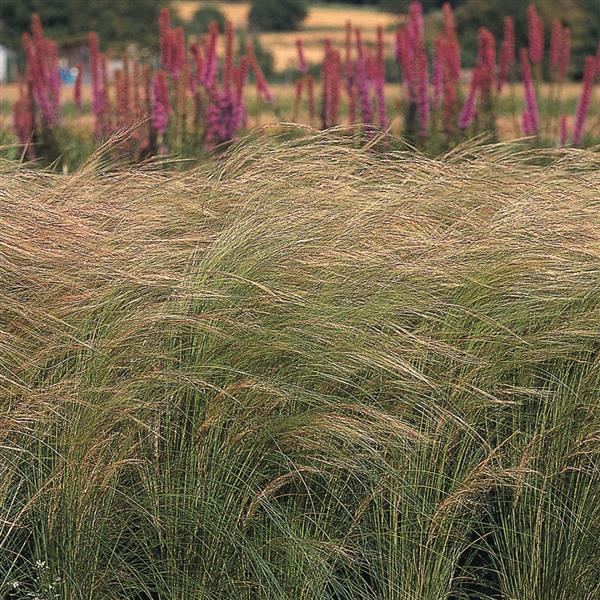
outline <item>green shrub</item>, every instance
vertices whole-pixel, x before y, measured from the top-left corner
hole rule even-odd
[[[210,23],[212,22],[216,22],[221,33],[225,31],[226,18],[222,11],[215,7],[209,6],[204,6],[195,12],[190,22],[186,24],[186,29],[189,34],[200,34],[208,32]]]
[[[308,13],[305,0],[253,0],[249,16],[250,25],[253,29],[265,31],[276,31],[297,30]]]

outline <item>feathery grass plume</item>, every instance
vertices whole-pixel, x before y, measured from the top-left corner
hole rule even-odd
[[[527,11],[528,24],[529,44],[529,59],[533,65],[537,65],[542,62],[544,55],[544,23],[534,4],[529,4]]]
[[[525,94],[525,111],[527,115],[527,135],[537,134],[539,130],[540,122],[536,91],[534,85],[528,53],[526,48],[521,48],[520,55],[521,69]]]
[[[513,17],[505,17],[504,22],[504,35],[500,53],[500,60],[497,83],[497,92],[501,93],[505,84],[508,79],[516,61],[516,49],[514,23]]]
[[[584,70],[583,85],[581,95],[576,110],[573,141],[576,146],[582,145],[586,121],[591,103],[593,92],[593,88],[596,77],[596,64],[595,57],[590,55],[586,57]]]
[[[435,160],[399,151],[376,155],[320,134],[310,138],[245,141],[218,161],[183,172],[149,168],[106,170],[99,156],[68,176],[5,165],[0,174],[0,318],[2,333],[0,419],[0,597],[38,593],[49,580],[62,598],[216,598],[226,600],[269,600],[514,598],[563,600],[593,598],[596,591],[599,373],[597,332],[600,326],[600,167],[598,153],[582,150],[514,152],[514,147],[467,145]]]

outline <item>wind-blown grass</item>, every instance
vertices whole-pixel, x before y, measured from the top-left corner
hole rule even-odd
[[[464,149],[438,161],[405,154],[375,156],[324,137],[275,143],[267,138],[239,147],[220,162],[181,173],[148,168],[124,172],[99,169],[94,161],[67,177],[3,165],[0,177],[0,595],[5,598],[138,599],[344,599],[426,600],[475,598],[585,600],[598,594],[598,417],[600,383],[600,157],[589,151],[513,154],[508,148]]]

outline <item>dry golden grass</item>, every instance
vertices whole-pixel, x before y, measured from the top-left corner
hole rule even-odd
[[[146,167],[128,170],[104,164],[100,156],[68,176],[0,163],[0,597],[122,600],[126,598],[260,600],[517,598],[523,600],[579,600],[596,598],[599,464],[600,332],[600,154],[586,150],[515,152],[509,147],[464,147],[436,161],[413,153],[378,154],[316,133],[302,139],[247,142],[218,160],[184,172]]]

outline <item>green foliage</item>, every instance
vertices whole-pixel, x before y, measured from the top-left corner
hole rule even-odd
[[[158,12],[163,4],[162,0],[134,0],[136,2],[107,0],[95,0],[88,2],[75,0],[2,0],[0,14],[0,42],[16,49],[20,47],[20,35],[29,28],[32,11],[40,14],[46,33],[59,41],[68,39],[74,36],[81,36],[93,30],[98,32],[103,42],[124,44],[132,41],[149,46],[156,44],[156,36]]]
[[[249,16],[249,24],[254,29],[264,31],[277,31],[296,30],[307,16],[308,12],[305,0],[253,0]]]
[[[600,271],[599,156],[589,151],[515,155],[512,148],[463,148],[442,161],[396,154],[383,157],[320,137],[283,143],[264,138],[193,172],[178,174],[148,167],[130,173],[104,164],[100,155],[70,177],[1,167],[0,352],[0,598],[270,600],[440,600],[497,598],[580,600],[597,596],[598,458]]]
[[[225,31],[226,18],[222,11],[213,6],[204,6],[195,12],[190,22],[185,25],[186,29],[189,34],[200,34],[208,32],[210,23],[212,22],[216,22],[221,33]]]
[[[500,43],[503,36],[503,21],[506,16],[514,17],[517,47],[526,47],[528,43],[527,7],[529,3],[518,0],[505,0],[501,2],[489,0],[466,0],[456,11],[456,17],[461,43],[464,53],[465,65],[470,66],[474,65],[477,46],[477,33],[480,27],[484,26],[491,30]],[[593,54],[600,34],[600,19],[593,17],[598,8],[596,0],[556,0],[552,2],[536,2],[539,12],[545,22],[546,42],[548,48],[552,18],[558,18],[573,31],[573,56],[575,64],[575,74],[581,74],[586,54]]]

